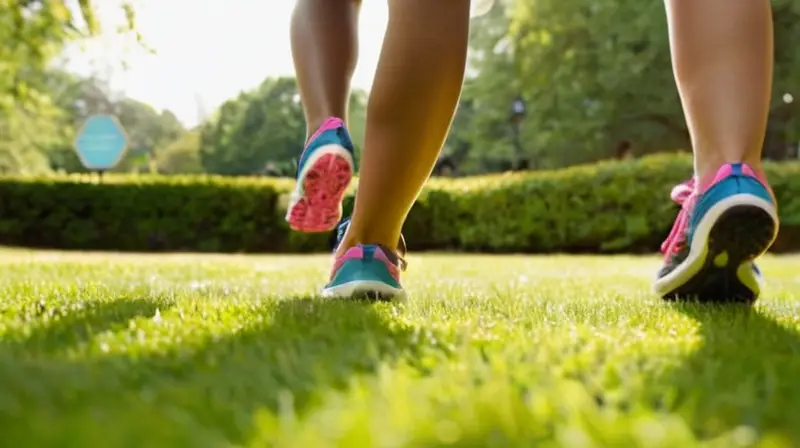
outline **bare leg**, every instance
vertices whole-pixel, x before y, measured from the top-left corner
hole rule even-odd
[[[671,197],[682,206],[672,231],[662,246],[666,261],[657,276],[653,289],[662,297],[672,300],[691,298],[707,301],[752,303],[760,294],[759,273],[751,262],[769,249],[777,234],[778,218],[773,198],[761,173],[761,156],[771,94],[773,38],[770,0],[666,0],[674,71],[694,149],[696,181],[673,188]]]
[[[465,68],[469,29],[470,0],[389,0],[389,23],[368,107],[366,136],[359,185],[351,224],[338,250],[338,256],[357,244],[380,244],[391,249],[396,247],[404,220],[431,172],[449,129],[460,94]]]
[[[770,0],[666,0],[674,72],[692,139],[696,174],[701,178],[715,171],[723,164],[743,162],[757,169],[761,168],[761,155],[771,94],[773,59],[773,36]]]
[[[296,70],[298,83],[306,117],[308,138],[328,117],[336,117],[346,120],[350,82],[356,65],[358,54],[358,29],[357,24],[360,7],[360,0],[298,0],[292,17],[291,32],[292,53]]]

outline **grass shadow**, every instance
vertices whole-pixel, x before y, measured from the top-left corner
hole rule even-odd
[[[413,366],[420,358],[419,330],[385,316],[376,309],[376,305],[357,302],[294,298],[232,311],[224,306],[203,318],[213,326],[218,321],[238,330],[201,339],[191,338],[180,325],[164,330],[173,341],[166,349],[142,345],[130,330],[114,334],[109,353],[78,357],[59,356],[70,347],[87,341],[88,337],[142,314],[152,316],[156,307],[151,301],[125,300],[103,302],[50,324],[37,326],[34,332],[21,339],[0,344],[0,445],[16,446],[24,440],[26,445],[89,446],[144,446],[156,441],[167,445],[216,446],[241,443],[251,438],[256,424],[254,416],[262,408],[278,415],[300,415],[312,408],[320,393],[348,387],[358,375],[373,372],[381,365],[401,358]]]
[[[13,314],[16,320],[25,323],[25,331],[21,332],[7,331],[0,343],[0,355],[19,354],[32,356],[62,352],[86,343],[95,335],[111,330],[117,330],[127,327],[132,319],[153,317],[158,312],[164,311],[173,306],[169,301],[120,297],[115,299],[99,301],[95,300],[64,303],[57,301],[41,300],[21,308],[0,308],[0,316]]]
[[[767,314],[763,310],[746,306],[686,304],[675,304],[674,309],[699,322],[701,347],[686,360],[677,371],[670,372],[664,379],[665,386],[681,391],[674,410],[680,413],[698,438],[708,440],[727,435],[739,427],[739,437],[761,437],[768,434],[793,440],[794,445],[800,441],[800,408],[795,401],[800,395],[800,334],[793,316],[777,319]]]

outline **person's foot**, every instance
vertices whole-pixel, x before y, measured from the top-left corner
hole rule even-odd
[[[765,179],[746,164],[727,164],[720,168],[712,180],[699,185],[693,180],[675,187],[671,198],[683,206],[668,238],[662,245],[665,261],[654,283],[654,291],[666,300],[687,299],[717,302],[754,302],[760,294],[761,273],[752,261],[766,252],[777,237],[779,223],[774,196]]]
[[[342,199],[351,181],[355,166],[354,157],[354,149],[350,136],[341,119],[333,117],[326,120],[309,140],[298,164],[297,183],[287,212],[286,219],[292,230],[309,233],[324,232],[334,229],[342,216]]]
[[[349,249],[341,256],[336,258],[329,283],[323,288],[322,295],[326,297],[351,298],[366,298],[376,300],[405,300],[405,292],[400,283],[400,274],[406,267],[406,262],[402,257],[406,251],[405,242],[401,235],[397,250],[394,251],[381,245],[358,245]],[[338,241],[342,239],[349,223],[349,218],[340,224],[338,234]]]

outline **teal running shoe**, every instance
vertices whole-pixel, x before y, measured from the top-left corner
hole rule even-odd
[[[364,298],[383,301],[396,300],[403,300],[407,297],[400,283],[400,273],[406,269],[406,262],[402,257],[406,252],[405,242],[402,235],[396,252],[381,245],[359,245],[349,249],[340,257],[335,260],[329,283],[324,288],[321,294],[325,297],[350,298]],[[338,242],[342,239],[349,224],[349,218],[339,225]]]
[[[771,247],[778,234],[779,222],[775,197],[764,176],[745,164],[727,164],[721,167],[710,182],[698,182],[694,179],[675,187],[671,198],[682,206],[670,235],[662,245],[665,260],[654,281],[654,291],[666,300],[689,299],[711,302],[754,302],[761,293],[762,276],[754,261]]]
[[[297,182],[285,217],[292,230],[309,233],[327,232],[334,229],[342,216],[342,200],[351,182],[355,166],[354,146],[342,120],[338,118],[333,117],[326,120],[309,140],[298,163]]]

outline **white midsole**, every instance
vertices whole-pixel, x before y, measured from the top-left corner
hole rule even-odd
[[[330,144],[319,147],[308,159],[297,177],[295,188],[290,197],[289,205],[287,209],[286,219],[288,220],[291,215],[291,211],[296,204],[305,198],[304,183],[303,181],[309,169],[323,156],[331,154],[344,158],[348,163],[352,169],[354,165],[353,157],[349,151],[343,147],[337,144]]]
[[[303,183],[302,181],[310,168],[321,158],[326,155],[333,154],[342,157],[347,161],[351,168],[353,167],[353,158],[351,154],[348,150],[337,144],[330,144],[322,146],[315,150],[314,154],[311,155],[304,165],[297,178],[297,182],[295,192],[299,193],[302,198],[303,190]]]
[[[778,218],[776,209],[772,203],[754,195],[748,194],[737,194],[722,200],[710,208],[700,222],[695,230],[687,258],[668,274],[655,280],[653,288],[656,294],[662,295],[672,292],[693,278],[704,265],[708,252],[708,240],[711,230],[723,213],[735,206],[751,206],[760,208],[771,216],[776,225],[770,244],[776,239],[778,231]],[[748,265],[747,269],[740,267],[737,271],[737,275],[753,278],[759,286],[762,278],[754,272],[749,262],[742,265]],[[760,291],[752,291],[756,294]]]
[[[371,281],[365,280],[363,281],[353,281],[323,289],[322,296],[328,298],[347,298],[368,293],[376,293],[385,298],[392,298],[393,300],[402,301],[406,299],[406,294],[404,290],[400,288],[396,288],[379,281]]]

